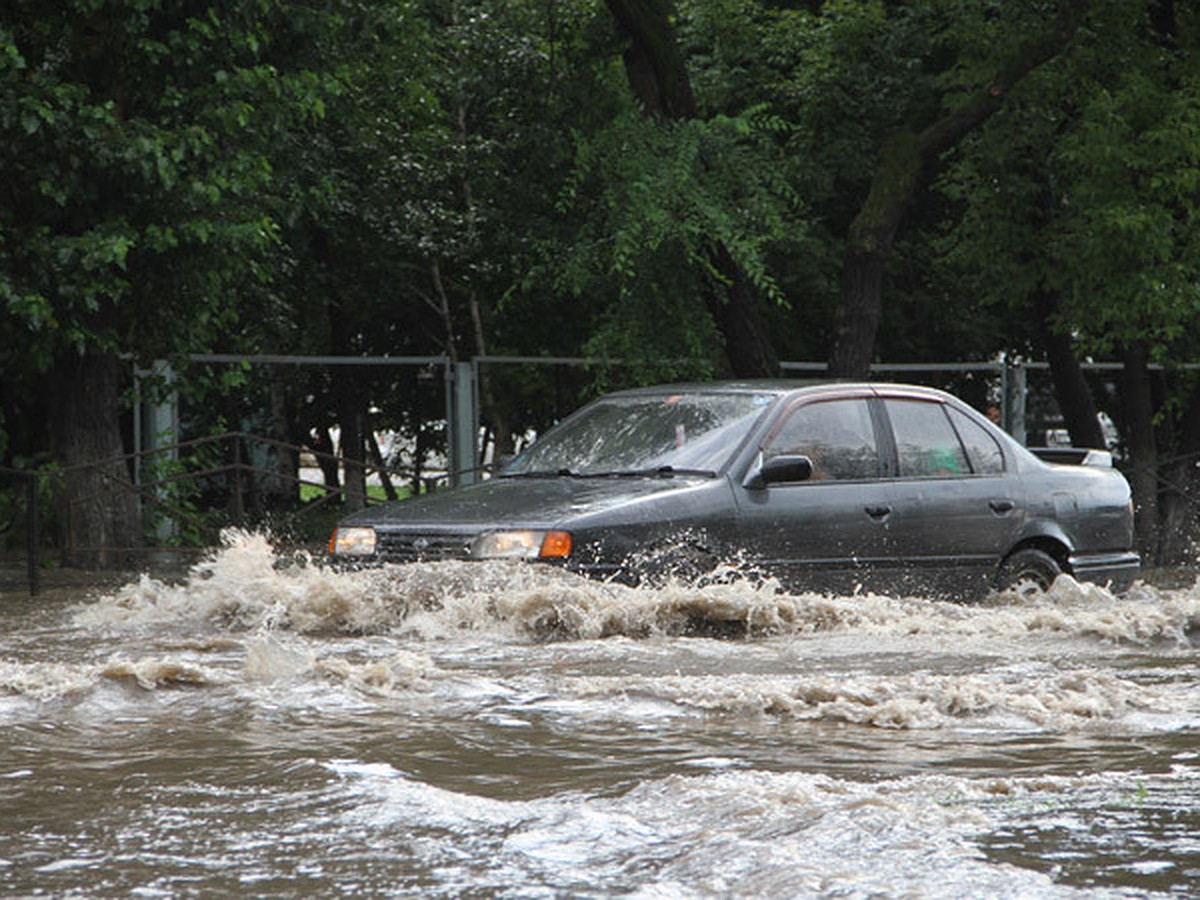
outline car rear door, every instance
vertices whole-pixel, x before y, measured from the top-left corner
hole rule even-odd
[[[880,572],[894,567],[898,561],[887,540],[890,515],[886,463],[880,452],[879,431],[868,391],[857,397],[804,401],[785,411],[760,446],[762,461],[778,455],[805,455],[813,461],[812,477],[802,481],[775,483],[754,487],[748,482],[739,490],[737,528],[739,543],[756,557],[759,565],[794,590],[849,592],[860,586],[875,586]]]
[[[954,595],[976,594],[991,581],[1004,554],[1011,547],[1024,516],[1025,498],[1018,478],[1007,470],[1003,450],[984,425],[957,408],[934,399],[888,396],[882,401],[896,454],[897,470],[892,486],[891,538],[906,567],[901,587],[916,592],[926,591]]]

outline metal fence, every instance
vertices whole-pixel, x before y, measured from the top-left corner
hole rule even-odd
[[[20,469],[0,466],[0,477],[10,483],[10,513],[19,511],[24,524],[29,593],[39,593],[41,565],[45,551],[43,488],[51,491],[74,470],[105,471],[116,461],[129,476],[124,479],[106,479],[104,496],[70,496],[58,511],[70,521],[73,507],[134,494],[140,503],[143,541],[118,547],[71,544],[57,548],[68,559],[81,554],[132,557],[169,554],[180,556],[204,552],[219,543],[221,531],[229,527],[268,527],[274,537],[297,548],[313,549],[323,544],[331,522],[345,512],[335,506],[347,497],[346,479],[336,485],[306,477],[304,467],[284,462],[285,458],[325,461],[344,471],[347,463],[338,456],[242,431],[178,442],[70,468]],[[411,477],[412,471],[363,461],[360,465],[362,477],[391,487],[385,494],[394,498],[407,489],[395,490],[395,483]],[[275,466],[261,464],[262,450],[278,462]],[[432,490],[437,485],[428,478],[419,489]],[[58,530],[69,537],[75,531],[68,526]]]
[[[146,540],[141,547],[118,548],[131,553],[205,549],[218,543],[221,527],[268,524],[275,535],[313,544],[318,527],[333,522],[347,493],[345,480],[335,484],[307,476],[298,466],[284,461],[305,457],[334,469],[348,464],[337,455],[239,430],[208,437],[181,439],[178,413],[169,390],[154,398],[139,388],[143,378],[174,378],[168,367],[157,366],[150,370],[134,370],[134,451],[122,458],[128,483],[110,485],[111,490],[132,492],[140,499]],[[462,363],[443,357],[350,357],[249,356],[208,354],[191,357],[193,363],[212,365],[339,366],[419,366],[441,370],[445,427],[444,464],[437,479],[455,485],[475,481],[489,457],[480,405],[481,372],[524,365],[545,372],[547,367],[580,375],[603,366],[621,366],[623,361],[578,357],[481,357]],[[1001,425],[1022,443],[1042,443],[1054,429],[1056,417],[1046,364],[999,360],[974,363],[876,364],[871,377],[920,382],[946,388],[979,405],[998,406]],[[43,527],[46,520],[42,492],[66,474],[64,469],[17,470],[0,468],[0,477],[9,482],[10,514],[20,511],[25,525],[30,589],[35,593],[44,550]],[[361,463],[365,473],[384,485],[396,480],[417,480],[412,469],[379,461]],[[828,366],[817,362],[783,362],[780,368],[786,377],[824,378]],[[1111,380],[1118,366],[1085,366],[1097,377]],[[573,407],[578,399],[568,390],[559,401]],[[115,548],[63,547],[64,553]],[[75,504],[94,498],[69,498]],[[113,460],[89,464],[98,467]]]

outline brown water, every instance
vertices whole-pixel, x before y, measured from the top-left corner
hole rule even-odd
[[[1016,897],[1200,895],[1200,588],[1160,590],[1140,586],[1122,600],[1063,578],[1046,597],[960,605],[916,598],[787,596],[768,585],[679,586],[650,591],[593,583],[531,566],[443,564],[340,574],[277,558],[262,536],[234,534],[223,551],[174,585],[146,577],[106,592],[56,591],[35,601],[9,593],[0,602],[0,895],[108,896],[299,895]]]

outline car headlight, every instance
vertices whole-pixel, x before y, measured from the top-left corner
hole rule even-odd
[[[334,529],[329,542],[329,551],[330,555],[349,556],[367,556],[375,554],[376,542],[376,533],[373,527],[354,526],[356,527],[338,527]]]
[[[569,532],[552,530],[546,531],[534,530],[489,531],[478,536],[472,543],[470,550],[471,558],[478,559],[514,558],[531,559],[567,558],[571,553],[572,540]]]

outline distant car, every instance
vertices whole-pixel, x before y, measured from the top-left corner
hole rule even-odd
[[[741,573],[772,577],[792,591],[843,592],[862,590],[976,597],[990,589],[1045,590],[1060,573],[1124,590],[1138,573],[1130,488],[1105,451],[1055,451],[1061,462],[1045,462],[963,402],[941,391],[917,386],[866,383],[808,385],[748,382],[649,387],[611,394],[588,404],[551,429],[490,479],[472,485],[368,509],[344,519],[330,538],[330,554],[339,562],[510,558],[548,562],[588,576],[634,582],[667,574]]]

